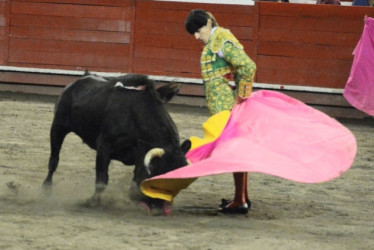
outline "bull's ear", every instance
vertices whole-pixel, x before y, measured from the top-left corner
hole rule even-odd
[[[187,139],[188,140],[186,140],[181,144],[181,148],[182,150],[185,154],[190,150],[191,146],[191,141]]]
[[[160,87],[161,88],[157,88],[157,92],[159,93],[160,97],[164,103],[168,102],[176,95],[177,95],[180,89],[180,84],[176,84],[172,83],[174,84],[170,84]]]

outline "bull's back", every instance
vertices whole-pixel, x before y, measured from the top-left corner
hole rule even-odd
[[[113,89],[109,82],[99,78],[87,76],[67,86],[56,105],[54,122],[57,126],[61,126],[70,131],[75,133],[83,139],[83,141],[91,147],[95,148],[95,143],[100,131],[105,114],[104,111]]]
[[[67,130],[75,133],[82,138],[84,142],[92,148],[96,149],[96,144],[97,138],[101,135],[112,138],[111,141],[126,142],[131,145],[134,138],[138,136],[144,137],[144,141],[156,136],[155,142],[160,137],[164,138],[171,131],[173,134],[173,124],[159,99],[155,97],[153,85],[150,83],[145,90],[140,91],[129,88],[115,87],[116,83],[119,79],[104,79],[99,77],[87,76],[73,83],[66,88],[61,96],[56,108],[54,124],[63,127]],[[161,129],[167,131],[157,131]]]

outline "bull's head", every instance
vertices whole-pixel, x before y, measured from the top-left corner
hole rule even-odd
[[[187,165],[187,160],[185,155],[191,147],[191,143],[188,139],[180,145],[174,146],[170,146],[163,148],[152,148],[148,150],[137,160],[135,168],[134,173],[133,181],[130,187],[129,192],[130,199],[142,202],[149,207],[149,209],[156,208],[160,208],[164,205],[163,201],[146,196],[141,192],[140,187],[141,183],[147,178],[151,178],[158,175],[164,174],[168,172]]]

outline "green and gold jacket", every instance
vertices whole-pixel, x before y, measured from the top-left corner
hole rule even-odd
[[[249,97],[252,91],[252,86],[254,79],[256,69],[256,65],[248,56],[245,52],[243,47],[230,31],[218,26],[211,36],[208,42],[204,47],[201,56],[201,69],[205,90],[209,87],[209,82],[213,81],[217,82],[217,80],[221,82],[227,83],[230,78],[230,75],[233,75],[236,87],[236,94],[243,98]]]

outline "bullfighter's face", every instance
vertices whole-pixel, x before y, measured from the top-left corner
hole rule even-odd
[[[201,41],[202,43],[207,44],[209,40],[211,31],[212,31],[212,21],[209,19],[208,18],[207,24],[203,26],[197,31],[194,34],[194,35],[196,39]]]

